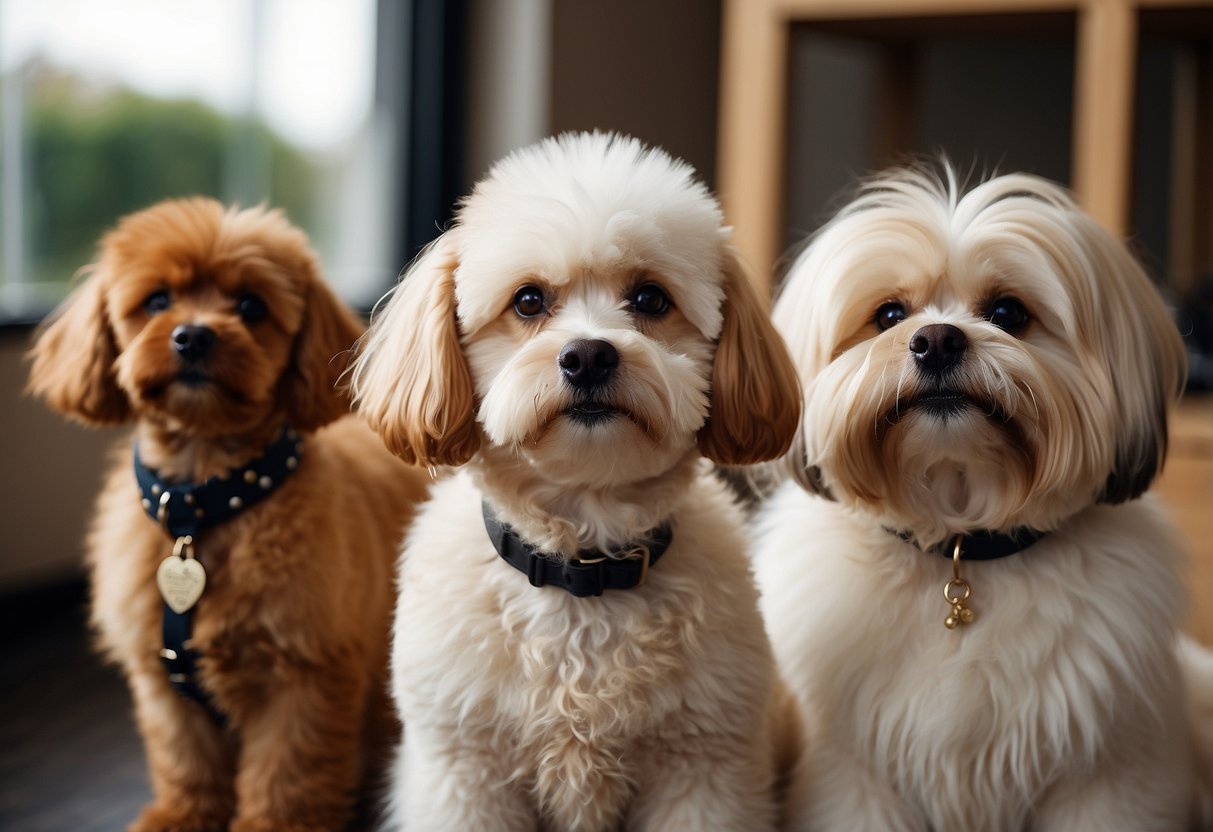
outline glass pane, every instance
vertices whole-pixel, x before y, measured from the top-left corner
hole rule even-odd
[[[0,258],[0,319],[39,316],[62,295],[74,271],[91,260],[97,238],[122,215],[167,197],[204,193],[242,206],[264,202],[282,209],[310,234],[333,282],[351,302],[369,306],[397,272],[387,242],[393,221],[388,209],[393,136],[389,120],[374,110],[376,0],[0,0],[0,109],[3,254]]]

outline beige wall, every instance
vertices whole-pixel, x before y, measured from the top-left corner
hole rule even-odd
[[[108,447],[122,434],[117,430],[91,430],[72,423],[22,394],[29,366],[22,359],[31,337],[29,330],[0,331],[0,590],[14,590],[73,577],[82,573],[82,538],[92,503],[99,486]]]

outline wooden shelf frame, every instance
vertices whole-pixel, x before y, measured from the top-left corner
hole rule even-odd
[[[1127,231],[1131,197],[1133,106],[1138,37],[1138,11],[1147,8],[1209,8],[1210,0],[824,0],[724,0],[720,113],[718,136],[718,190],[737,245],[760,288],[769,290],[773,267],[783,247],[790,28],[796,23],[853,20],[965,17],[1050,12],[1074,12],[1076,20],[1073,134],[1071,151],[1073,187],[1085,209],[1110,230],[1120,235]]]

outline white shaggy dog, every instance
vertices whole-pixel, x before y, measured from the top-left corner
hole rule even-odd
[[[1152,285],[1124,246],[1080,211],[1063,189],[1027,174],[996,177],[963,194],[953,175],[908,168],[874,180],[818,235],[792,268],[774,316],[799,367],[806,400],[803,429],[792,457],[799,484],[784,484],[759,521],[756,570],[776,657],[801,706],[809,739],[793,781],[792,828],[819,830],[1136,830],[1160,832],[1194,825],[1203,781],[1175,648],[1185,601],[1178,542],[1151,499],[1141,497],[1165,457],[1167,411],[1181,390],[1184,362],[1180,339]]]
[[[771,709],[774,668],[740,534],[740,514],[701,458],[738,465],[779,456],[793,441],[801,400],[791,360],[738,266],[719,208],[689,167],[632,139],[595,134],[562,136],[516,153],[497,164],[463,203],[453,226],[417,262],[372,326],[352,378],[359,406],[396,454],[431,466],[468,464],[463,472],[436,484],[404,544],[393,656],[393,692],[406,726],[395,797],[395,822],[408,830],[761,830],[773,826]]]

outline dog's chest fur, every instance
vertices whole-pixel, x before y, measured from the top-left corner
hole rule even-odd
[[[827,502],[789,489],[778,495],[768,514],[755,565],[776,654],[793,687],[809,696],[809,712],[819,719],[810,742],[826,743],[889,786],[933,828],[1023,829],[1034,806],[1066,772],[1099,766],[1108,754],[1122,753],[1146,734],[1165,735],[1169,716],[1158,712],[1176,683],[1171,647],[1182,591],[1175,568],[1179,556],[1152,510],[1140,505],[1092,508],[1025,552],[997,561],[961,565],[973,589],[974,623],[950,632],[943,624],[949,610],[941,589],[952,573],[947,559],[913,550],[869,520],[860,519]]]
[[[498,559],[480,521],[480,495],[465,474],[437,486],[410,533],[403,560],[394,655],[397,700],[406,724],[439,725],[501,755],[501,774],[532,792],[539,813],[571,820],[561,807],[585,804],[590,797],[606,813],[619,811],[661,746],[694,732],[697,717],[707,726],[726,722],[747,723],[764,708],[771,684],[770,655],[757,613],[754,588],[735,533],[726,526],[733,510],[715,487],[693,486],[694,497],[707,500],[703,508],[676,514],[674,543],[641,587],[581,600],[555,588],[532,588],[524,575]]]

